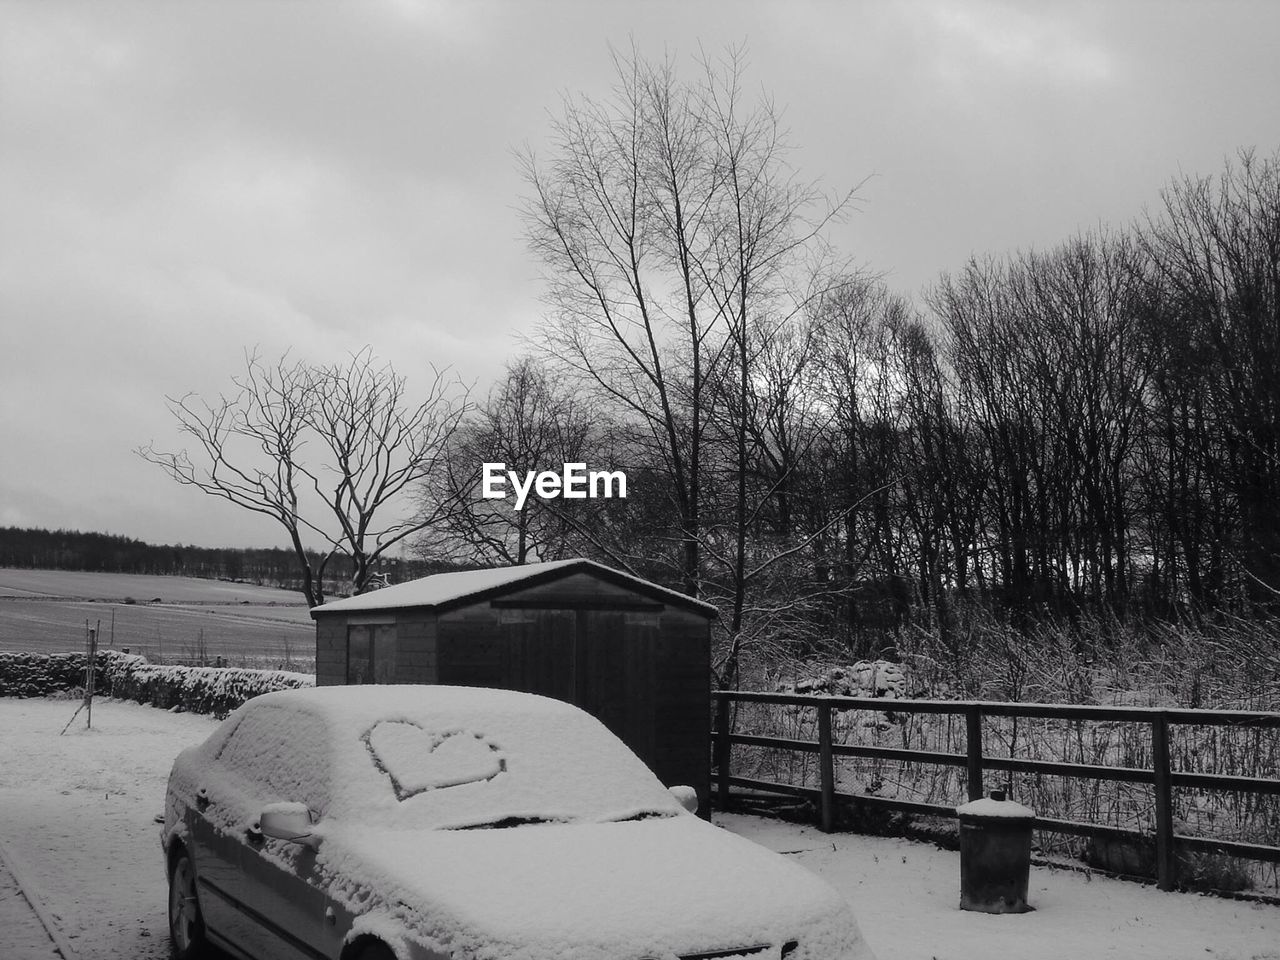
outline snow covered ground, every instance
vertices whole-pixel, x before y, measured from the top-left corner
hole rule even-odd
[[[44,903],[80,958],[151,960],[168,956],[164,879],[155,814],[162,812],[164,784],[175,752],[206,737],[215,724],[209,717],[175,714],[127,702],[95,701],[92,729],[86,729],[83,711],[63,737],[58,735],[76,709],[76,701],[0,699],[0,847],[9,865]],[[7,925],[0,926],[0,957],[10,960],[48,957],[50,952],[19,953],[18,937],[29,938],[29,932],[18,934]]]
[[[58,734],[77,707],[73,701],[0,699],[0,852],[10,868],[0,867],[0,958],[7,960],[54,960],[58,955],[34,912],[17,891],[14,874],[31,890],[77,957],[95,960],[155,960],[167,956],[164,880],[154,815],[160,812],[169,765],[177,751],[204,738],[216,722],[207,717],[174,714],[126,702],[96,702],[93,730],[85,730],[83,713],[62,738]],[[921,843],[850,835],[824,835],[815,829],[739,816],[724,816],[720,823],[796,860],[825,877],[854,902],[866,937],[883,960],[976,960],[999,956],[1013,960],[1080,960],[1084,958],[1280,960],[1280,907],[1161,892],[1152,888],[1068,871],[1033,868],[1030,895],[1036,911],[1025,915],[991,916],[958,911],[958,856]]]
[[[881,960],[1093,960],[1099,958],[1150,960],[1275,960],[1280,957],[1280,907],[1182,893],[1163,893],[1151,887],[1063,869],[1032,868],[1028,899],[1036,909],[1028,914],[999,916],[959,911],[959,854],[912,841],[849,835],[826,835],[814,828],[729,814],[717,821],[779,852],[790,854],[833,884],[854,903],[863,932]]]

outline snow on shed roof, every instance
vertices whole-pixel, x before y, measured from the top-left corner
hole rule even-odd
[[[524,587],[561,578],[575,572],[588,572],[604,580],[651,596],[656,599],[714,617],[718,614],[715,606],[591,560],[578,558],[505,567],[437,574],[311,608],[311,616],[410,608],[445,608],[482,600],[516,586]]]

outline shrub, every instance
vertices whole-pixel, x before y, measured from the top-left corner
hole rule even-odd
[[[98,654],[95,669],[95,686],[98,693],[163,708],[223,716],[252,697],[276,690],[314,686],[313,676],[282,671],[153,665],[142,656],[107,651]],[[0,696],[27,697],[47,696],[84,687],[86,654],[74,654],[0,653]]]
[[[78,653],[45,654],[35,653],[7,653],[0,653],[0,696],[17,697],[42,697],[84,686],[86,654]],[[104,655],[100,655],[95,670],[97,688],[102,689],[106,681],[106,662]]]
[[[271,691],[314,686],[314,677],[290,672],[231,668],[172,666],[151,664],[141,656],[114,654],[107,672],[110,695],[163,708],[177,708],[184,711],[224,716],[251,698]]]

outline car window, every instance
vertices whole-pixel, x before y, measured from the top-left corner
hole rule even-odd
[[[205,743],[200,747],[206,756],[211,756],[216,761],[225,747],[229,738],[238,726],[241,718],[240,713],[234,713],[224,720]]]
[[[217,762],[222,768],[248,785],[257,799],[263,802],[293,801],[304,803],[316,812],[323,812],[329,804],[329,758],[326,748],[326,728],[320,719],[298,710],[271,706],[262,706],[246,712],[218,754]]]

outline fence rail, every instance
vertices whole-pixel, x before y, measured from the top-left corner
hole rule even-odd
[[[851,800],[903,812],[955,818],[955,806],[842,792],[836,789],[835,758],[845,756],[965,767],[968,799],[982,798],[985,771],[1006,771],[1151,785],[1155,812],[1154,838],[1157,886],[1167,891],[1177,884],[1177,849],[1215,851],[1238,857],[1280,863],[1280,847],[1175,834],[1172,791],[1177,787],[1273,795],[1280,794],[1280,779],[1185,772],[1170,769],[1169,733],[1171,725],[1215,726],[1280,730],[1280,713],[1230,710],[1206,710],[968,701],[899,700],[730,691],[716,691],[715,728],[712,732],[715,794],[719,809],[727,809],[732,787],[808,798],[817,801],[823,831],[833,830],[837,800]],[[1129,722],[1150,727],[1151,769],[987,756],[982,748],[983,721],[989,717]],[[837,743],[832,736],[832,712],[850,710],[947,715],[966,718],[966,750],[965,754]],[[761,747],[818,755],[819,787],[813,787],[732,775],[733,745]],[[818,739],[814,741],[734,733],[731,704],[774,704],[815,710]],[[1037,816],[1036,829],[1081,836],[1121,839],[1151,839],[1151,835],[1135,829]]]

